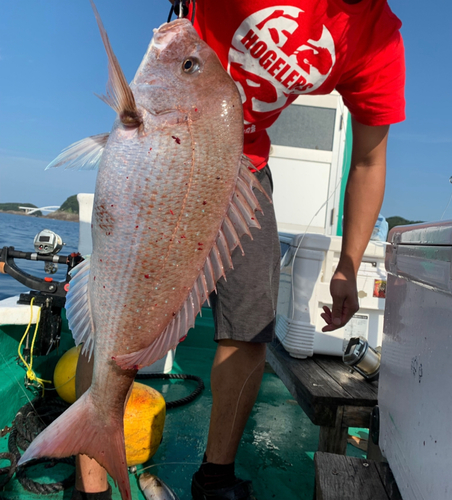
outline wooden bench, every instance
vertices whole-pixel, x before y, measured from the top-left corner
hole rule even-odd
[[[315,500],[402,500],[400,493],[388,464],[368,460],[327,453],[317,452],[314,457],[316,481],[315,490]]]
[[[302,360],[291,357],[277,339],[269,347],[267,351],[267,361],[314,424],[320,426],[319,451],[334,453],[345,455],[349,427],[369,428],[371,409],[377,405],[377,394],[378,386],[376,382],[369,383],[360,375],[350,370],[343,362],[341,358],[329,356],[314,355],[313,357]],[[378,459],[380,458],[378,447],[373,446],[369,439],[368,457]]]

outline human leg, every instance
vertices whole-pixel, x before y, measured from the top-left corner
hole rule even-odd
[[[266,343],[274,339],[275,314],[279,281],[280,249],[273,206],[257,193],[265,215],[256,215],[263,229],[252,229],[253,242],[246,237],[242,240],[245,256],[236,250],[233,257],[234,270],[227,274],[227,281],[221,280],[217,283],[217,294],[212,294],[211,299],[216,331],[215,339],[219,342],[211,374],[211,382],[213,401],[207,446],[203,464],[193,478],[192,491],[194,499],[252,499],[251,487],[246,482],[238,480],[234,474],[234,460],[246,423],[251,412],[259,390],[265,363]],[[267,173],[262,173],[260,181],[270,194],[270,178]]]
[[[111,498],[111,491],[109,486],[105,469],[94,460],[86,455],[77,455],[76,460],[76,474],[75,487],[72,500],[107,500]],[[78,361],[76,372],[76,395],[78,399],[90,386],[92,378],[94,361],[93,357],[89,362],[87,356],[81,354]]]
[[[200,469],[193,478],[192,487],[193,498],[205,500],[209,498],[209,493],[214,499],[253,500],[251,483],[236,478],[234,469],[236,453],[246,424],[253,407],[259,391],[265,364],[266,344],[229,340],[221,340],[218,345],[211,373],[212,406],[208,440],[204,461]]]
[[[221,340],[218,346],[211,373],[211,384],[213,401],[206,454],[209,462],[220,464],[228,464],[234,461],[238,446],[247,421],[256,400],[264,371],[266,347],[266,343],[249,343],[231,340]]]

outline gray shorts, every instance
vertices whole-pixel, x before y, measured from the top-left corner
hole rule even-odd
[[[215,341],[226,339],[251,342],[270,342],[274,339],[275,331],[275,316],[279,283],[280,261],[280,246],[275,215],[273,206],[260,192],[254,190],[264,213],[257,212],[257,217],[262,229],[252,228],[253,241],[246,234],[241,240],[245,255],[243,256],[240,248],[235,248],[232,257],[234,268],[226,273],[227,282],[222,277],[217,284],[217,293],[213,292],[210,297],[215,323]],[[268,166],[255,174],[268,194],[271,195],[273,186],[270,170]]]

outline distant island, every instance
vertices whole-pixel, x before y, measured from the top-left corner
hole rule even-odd
[[[34,212],[31,216],[41,217],[53,219],[73,221],[78,222],[79,220],[79,207],[77,199],[77,195],[72,195],[63,203],[57,211],[44,215],[40,211]],[[0,203],[0,212],[5,212],[23,215],[26,215],[24,211],[19,209],[19,207],[39,208],[34,205],[29,203]],[[386,218],[390,231],[394,226],[417,224],[425,221],[415,221],[406,219],[400,216],[394,216]]]
[[[426,222],[424,221],[416,221],[408,220],[402,217],[398,216],[387,217],[386,219],[388,223],[389,229],[390,231],[394,226],[409,225],[416,224]]]
[[[13,214],[40,217],[51,219],[65,220],[70,221],[79,222],[79,207],[77,199],[77,195],[73,195],[68,197],[58,210],[45,215],[40,211],[34,212],[33,214],[27,215],[25,211],[19,208],[20,207],[38,208],[37,206],[29,203],[0,203],[0,212],[13,213]]]

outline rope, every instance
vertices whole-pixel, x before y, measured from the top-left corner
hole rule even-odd
[[[11,466],[7,467],[0,468],[0,476],[4,474],[6,474],[6,478],[0,479],[0,488],[4,488],[3,487],[11,478],[14,473],[15,469],[17,465],[17,461],[15,455],[11,453],[0,453],[0,459],[3,460],[8,460],[10,461],[10,465]]]
[[[203,381],[201,378],[194,375],[184,374],[172,374],[156,373],[154,374],[137,374],[135,378],[138,379],[161,379],[166,380],[170,379],[191,380],[195,381],[198,383],[196,388],[189,396],[173,401],[166,402],[166,408],[171,409],[179,407],[189,403],[198,397],[205,388]]]
[[[32,401],[24,405],[17,413],[11,429],[8,441],[8,446],[9,452],[4,458],[8,459],[12,458],[10,467],[0,469],[0,474],[7,474],[6,477],[0,484],[3,487],[15,473],[18,480],[25,489],[33,493],[40,494],[52,494],[73,486],[75,479],[75,473],[61,482],[42,484],[27,477],[26,472],[29,466],[50,462],[50,468],[58,463],[65,463],[70,465],[74,465],[74,457],[61,459],[50,459],[42,458],[28,462],[26,466],[17,468],[17,463],[21,456],[20,449],[25,451],[36,436],[69,407],[69,405],[58,398],[45,399],[43,398],[37,398]]]
[[[46,495],[58,492],[73,486],[75,479],[75,473],[60,482],[43,484],[28,478],[26,474],[28,467],[43,463],[50,462],[50,467],[60,463],[74,465],[74,458],[52,459],[42,458],[30,461],[25,466],[17,468],[17,463],[21,456],[20,450],[25,451],[38,434],[44,430],[48,425],[62,414],[70,405],[59,398],[44,398],[38,397],[29,402],[19,409],[12,425],[8,441],[8,447],[9,453],[0,453],[0,459],[10,460],[10,467],[0,468],[0,476],[7,475],[3,478],[0,477],[0,489],[4,486],[15,473],[18,480],[25,489],[33,493]],[[193,380],[197,382],[197,388],[188,396],[174,401],[166,402],[166,408],[170,409],[182,406],[191,402],[204,390],[204,384],[201,378],[193,375],[179,374],[137,374],[136,379],[165,379]]]

